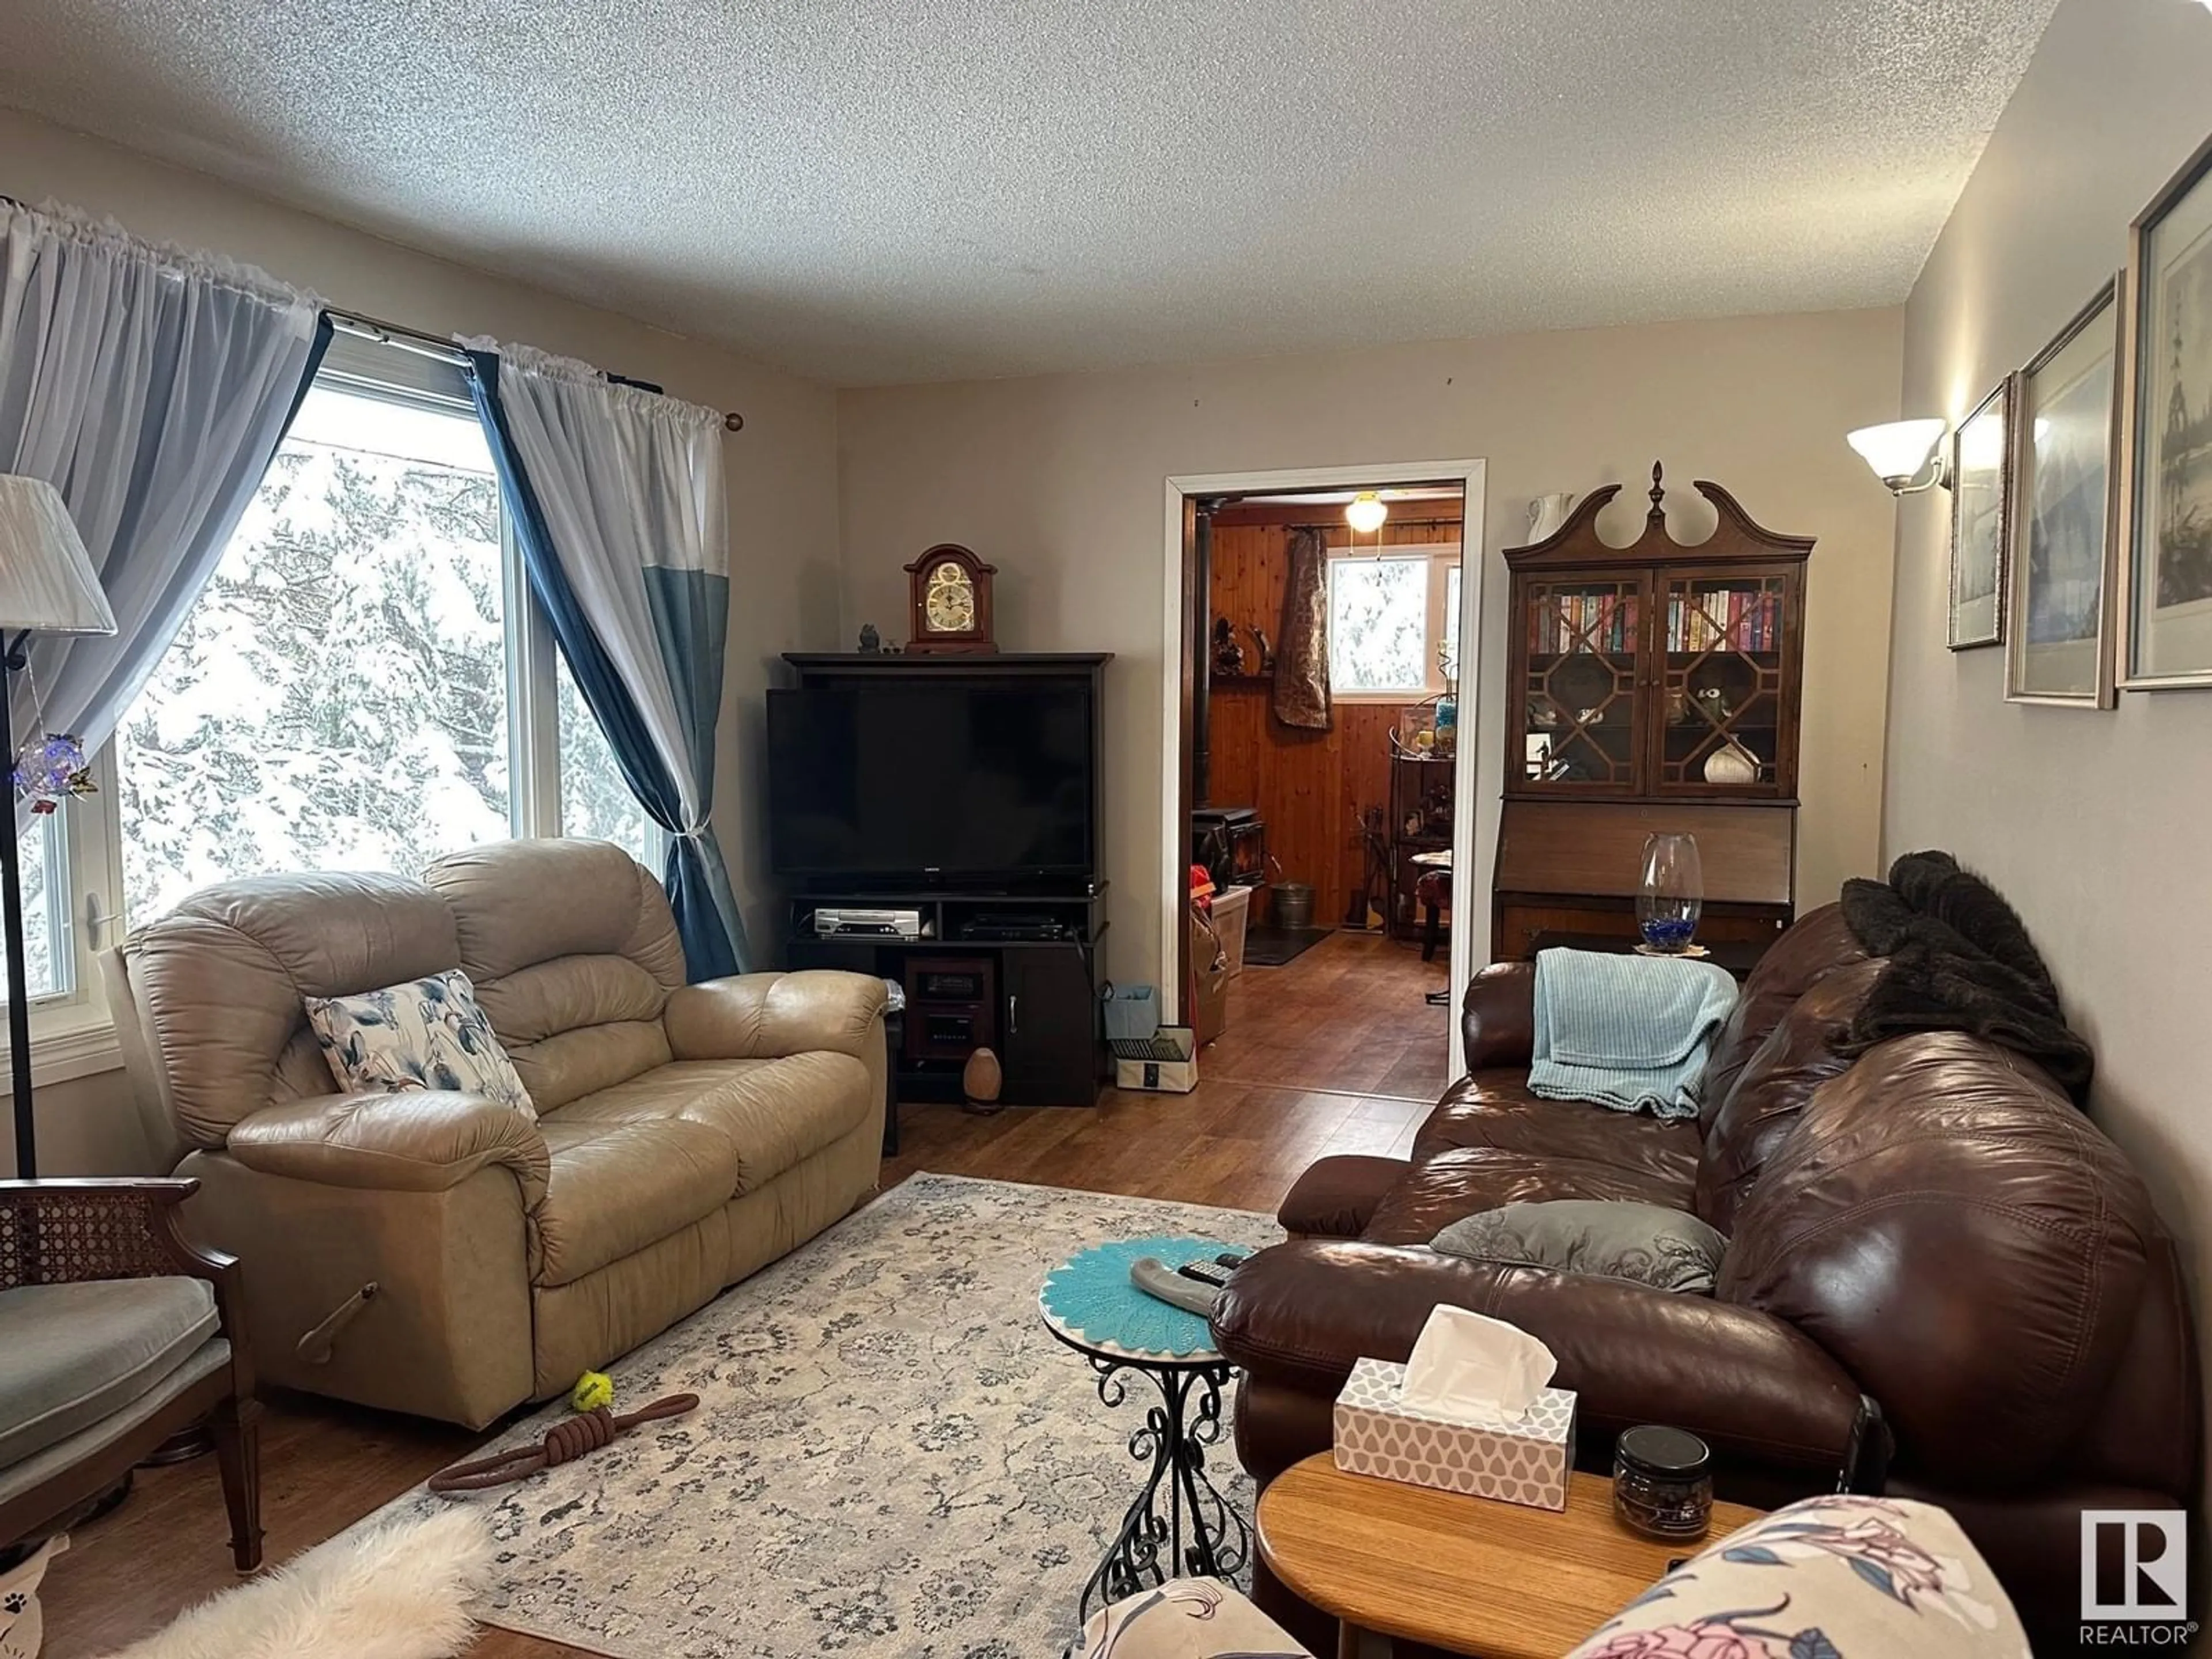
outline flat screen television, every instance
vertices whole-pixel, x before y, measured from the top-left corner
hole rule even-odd
[[[902,879],[1004,882],[1092,876],[1096,869],[1097,714],[1090,681],[1042,678],[1011,684],[901,679],[860,681],[768,692],[771,863],[780,876],[804,878],[838,878],[884,884]]]

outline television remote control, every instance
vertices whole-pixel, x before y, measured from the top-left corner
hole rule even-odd
[[[1220,1291],[1176,1274],[1156,1258],[1146,1257],[1133,1262],[1130,1272],[1133,1282],[1146,1293],[1202,1317],[1210,1317]]]
[[[1218,1290],[1226,1287],[1230,1276],[1228,1271],[1212,1263],[1194,1261],[1184,1264],[1176,1270],[1180,1275]]]

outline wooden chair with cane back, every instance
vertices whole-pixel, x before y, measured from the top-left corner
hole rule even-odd
[[[199,1186],[195,1179],[0,1181],[0,1550],[40,1540],[65,1528],[172,1436],[204,1422],[215,1443],[239,1571],[252,1571],[261,1562],[258,1481],[258,1416],[242,1314],[241,1269],[236,1258],[198,1248],[179,1231],[178,1206]]]

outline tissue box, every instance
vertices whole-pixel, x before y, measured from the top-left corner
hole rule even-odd
[[[1450,1421],[1407,1412],[1399,1405],[1406,1367],[1364,1357],[1358,1361],[1334,1407],[1334,1462],[1344,1470],[1536,1507],[1564,1510],[1573,1463],[1575,1394],[1555,1388],[1544,1389],[1522,1419],[1480,1423]]]

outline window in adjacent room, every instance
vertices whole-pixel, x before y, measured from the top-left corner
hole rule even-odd
[[[1455,556],[1446,563],[1443,607],[1441,621],[1442,650],[1440,655],[1440,673],[1444,679],[1455,682],[1459,674],[1459,653],[1462,562]]]
[[[1421,697],[1443,690],[1448,671],[1456,672],[1460,556],[1458,544],[1387,546],[1379,554],[1364,549],[1333,548],[1329,565],[1329,619],[1331,692],[1335,697]]]

